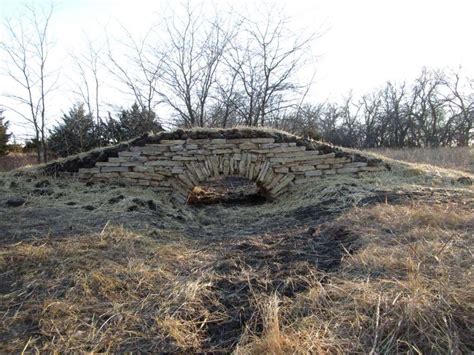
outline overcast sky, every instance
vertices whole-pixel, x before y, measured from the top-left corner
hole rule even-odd
[[[431,68],[457,68],[461,65],[465,74],[474,77],[474,48],[473,44],[474,26],[474,0],[466,0],[305,0],[277,1],[268,1],[286,9],[285,13],[293,19],[294,28],[323,34],[313,44],[312,53],[319,58],[316,64],[317,73],[310,100],[338,99],[352,89],[357,95],[378,87],[388,80],[396,81],[411,80],[420,72],[423,66]],[[64,0],[58,2],[53,18],[52,35],[56,40],[55,53],[56,65],[62,65],[61,72],[62,79],[76,75],[67,60],[68,53],[76,49],[86,32],[90,38],[101,37],[105,27],[118,20],[135,34],[145,31],[167,7],[173,6],[174,0]],[[62,85],[62,93],[50,97],[52,117],[68,109],[76,98]],[[251,11],[259,2],[255,0],[218,0],[219,8],[226,9],[235,8],[242,12]],[[16,16],[21,0],[0,0],[0,17]],[[25,129],[17,125],[19,119],[7,111],[14,133],[19,137],[25,134]],[[0,77],[0,93],[7,91],[11,83]]]

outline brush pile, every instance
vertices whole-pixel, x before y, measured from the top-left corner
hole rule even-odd
[[[188,198],[188,203],[194,205],[220,203],[226,203],[241,204],[264,201],[265,199],[256,183],[240,176],[223,176],[207,182],[203,182],[200,186],[195,187]]]

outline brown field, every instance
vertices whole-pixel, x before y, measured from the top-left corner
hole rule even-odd
[[[473,173],[474,171],[474,147],[442,147],[440,148],[404,148],[400,149],[392,148],[386,148],[370,149],[369,151],[373,152],[392,159],[406,161],[414,163],[428,164],[445,168],[465,171]]]
[[[416,165],[394,164],[391,172],[323,179],[317,184],[308,184],[270,203],[250,205],[177,205],[159,192],[110,184],[85,184],[72,179],[54,179],[38,175],[9,173],[0,176],[0,352],[29,353],[54,352],[232,352],[237,354],[372,353],[470,353],[474,351],[474,287],[473,272],[474,192],[468,178],[460,179],[460,172],[434,169],[425,170]],[[25,203],[17,207],[7,206],[12,197],[22,197]]]
[[[24,166],[36,164],[37,160],[34,154],[10,153],[5,156],[0,156],[0,172],[5,172],[13,170]]]

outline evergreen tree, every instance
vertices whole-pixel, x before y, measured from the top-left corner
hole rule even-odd
[[[157,132],[164,130],[158,121],[154,112],[140,109],[138,105],[135,102],[129,110],[123,110],[118,114],[116,119],[113,119],[109,113],[109,118],[105,124],[107,129],[105,129],[107,138],[111,143],[116,143],[132,139],[150,131]]]
[[[86,151],[99,146],[101,137],[97,135],[94,121],[90,113],[86,113],[83,104],[76,104],[70,111],[61,118],[61,122],[50,131],[50,135],[48,141],[49,147],[52,152],[62,157]]]
[[[4,111],[0,109],[0,156],[8,154],[7,153],[7,144],[11,135],[12,134],[9,134],[7,130],[9,125],[8,121],[4,121],[6,117],[2,116]]]
[[[42,145],[41,144],[36,138],[31,138],[33,139],[26,140],[22,151],[24,152],[22,153],[30,154],[36,152],[37,150],[38,145]]]

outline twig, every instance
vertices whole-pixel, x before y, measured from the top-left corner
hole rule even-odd
[[[378,301],[376,314],[376,318],[375,333],[373,346],[369,354],[371,354],[371,355],[376,353],[376,349],[378,341],[379,333],[380,312],[380,310],[381,297],[379,294],[378,299]]]
[[[32,338],[30,337],[26,344],[21,353],[21,355],[24,355],[26,350],[27,350],[27,348]]]
[[[115,314],[111,316],[101,325],[101,326],[98,330],[96,334],[96,336],[100,333],[103,328],[110,320],[119,315],[120,314]]]
[[[437,258],[444,250],[451,241],[454,238],[455,234],[452,234],[449,238],[443,245],[436,255]]]

